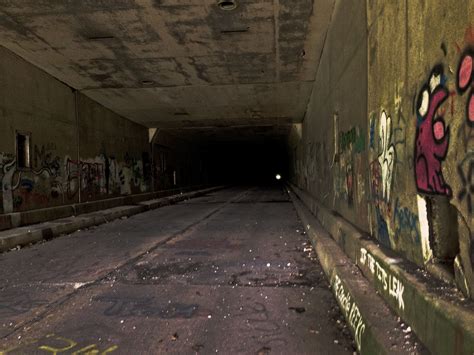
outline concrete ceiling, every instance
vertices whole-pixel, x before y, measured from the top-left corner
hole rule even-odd
[[[216,127],[212,128],[204,127],[173,128],[160,130],[169,136],[173,136],[180,139],[199,146],[220,145],[228,143],[233,144],[250,144],[285,143],[286,139],[290,132],[291,125],[275,125],[257,126],[253,125],[251,126],[238,126]]]
[[[52,75],[114,111],[134,121],[150,127],[179,127],[288,124],[301,121],[306,109],[335,0],[237,0],[238,7],[232,11],[223,11],[217,5],[217,0],[0,0],[0,44]]]

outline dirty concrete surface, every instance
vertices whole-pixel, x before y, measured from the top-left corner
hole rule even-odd
[[[217,124],[226,126],[248,124],[252,125],[287,124],[302,121],[334,6],[334,0],[319,0],[239,1],[235,11],[222,11],[215,1],[135,0],[70,2],[21,0],[23,1],[0,1],[0,37],[4,46],[14,53],[120,115],[148,127],[205,127]]]
[[[353,343],[318,261],[286,192],[280,188],[241,187],[224,190],[178,204],[61,237],[57,239],[0,255],[0,354],[46,353],[124,353],[170,353],[191,354],[227,353],[337,354],[354,353]]]

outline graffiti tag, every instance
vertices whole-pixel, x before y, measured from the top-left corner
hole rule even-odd
[[[417,123],[415,145],[415,167],[416,185],[419,191],[425,193],[451,196],[452,192],[451,188],[445,181],[442,171],[442,163],[446,157],[448,151],[450,132],[449,127],[447,127],[440,111],[440,107],[448,97],[449,93],[445,85],[446,79],[444,75],[444,70],[442,65],[437,65],[433,69],[430,75],[428,82],[424,84],[419,94],[417,102]]]
[[[362,338],[366,328],[366,326],[358,306],[352,298],[349,292],[345,288],[341,280],[337,274],[334,277],[333,285],[333,289],[337,300],[341,308],[343,313],[348,321],[350,326],[355,334],[355,339],[358,350],[361,352]]]
[[[396,276],[391,274],[386,271],[383,267],[365,248],[361,248],[360,253],[360,258],[359,260],[362,266],[367,266],[370,271],[375,277],[378,282],[382,287],[384,291],[388,293],[389,296],[395,299],[400,309],[404,311],[405,305],[403,296],[404,290],[404,285]]]

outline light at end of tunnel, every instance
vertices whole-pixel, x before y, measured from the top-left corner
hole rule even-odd
[[[277,174],[275,178],[277,179],[275,180],[281,180],[281,175],[279,174]]]

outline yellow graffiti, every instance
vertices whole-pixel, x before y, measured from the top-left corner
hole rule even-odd
[[[102,355],[110,353],[116,350],[117,348],[118,350],[118,346],[116,345],[113,346],[107,349],[103,352],[102,351]]]
[[[65,346],[61,347],[57,347],[50,345],[39,345],[37,349],[53,354],[69,353],[72,355],[102,355],[109,354],[113,352],[118,349],[118,345],[114,345],[108,348],[101,352],[96,344],[91,344],[81,348],[71,353],[70,351],[76,348],[81,346],[74,340],[52,334],[48,334],[44,339],[52,339],[55,341],[63,342]],[[16,346],[5,350],[0,350],[0,355],[6,355],[11,352],[40,342],[42,340],[35,339],[26,342],[26,343],[20,346]]]
[[[86,347],[72,353],[72,355],[77,355],[81,354],[90,355],[97,355],[99,354],[99,350],[96,349],[96,345],[94,344],[87,346]]]
[[[41,346],[37,349],[47,351],[52,353],[55,355],[59,353],[64,352],[70,350],[76,346],[78,344],[74,341],[66,338],[60,337],[55,337],[56,341],[57,340],[63,341],[68,344],[65,347],[61,348],[55,348],[45,345]],[[55,335],[51,334],[46,337],[47,339]]]
[[[82,354],[87,355],[102,355],[110,353],[114,351],[119,347],[117,346],[113,346],[101,352],[97,349],[97,345],[93,344],[72,353],[72,355],[78,355]]]

